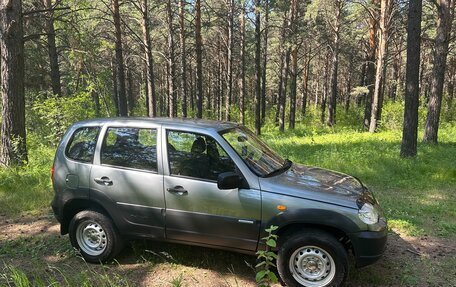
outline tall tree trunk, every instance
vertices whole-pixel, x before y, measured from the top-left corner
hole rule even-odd
[[[386,53],[389,30],[389,19],[392,2],[392,0],[381,0],[381,11],[379,27],[380,31],[379,36],[379,45],[377,55],[377,60],[375,82],[375,86],[374,93],[372,101],[372,105],[371,116],[370,121],[369,132],[373,133],[376,131],[378,123],[381,106],[381,85],[383,81],[384,65],[385,65]]]
[[[330,78],[330,90],[328,102],[328,116],[327,125],[332,127],[335,123],[336,112],[337,96],[337,87],[338,73],[339,51],[339,33],[341,20],[342,4],[343,6],[342,0],[336,0],[335,22],[333,25],[334,40],[332,48],[332,56]]]
[[[111,63],[112,75],[113,88],[112,93],[113,91],[112,97],[115,108],[115,115],[117,116],[119,115],[118,90],[118,86],[117,81],[118,83],[117,71],[116,62],[115,58],[113,58]]]
[[[279,98],[279,130],[280,132],[284,132],[285,128],[285,115],[286,99],[288,83],[290,55],[290,49],[286,47],[286,50],[283,57],[284,57],[284,63],[282,71],[283,79],[281,82],[282,84],[282,89],[281,87],[282,92],[281,96]]]
[[[142,25],[143,41],[145,61],[146,79],[146,105],[149,117],[156,117],[156,94],[154,74],[153,66],[154,66],[152,54],[152,46],[150,36],[150,26],[148,14],[148,0],[142,0],[141,4],[142,14]]]
[[[291,68],[290,72],[291,76],[290,99],[290,109],[289,122],[289,126],[290,130],[295,128],[296,114],[296,106],[297,84],[297,77],[298,69],[297,64],[298,52],[296,47],[292,50],[291,55]]]
[[[43,0],[43,3],[46,9],[48,9],[46,21],[45,25],[46,27],[47,40],[48,52],[50,63],[50,73],[52,89],[54,95],[60,96],[62,95],[60,77],[60,72],[58,60],[58,54],[56,46],[56,35],[54,25],[54,13],[52,9],[52,5],[51,0]]]
[[[127,89],[126,88],[127,94],[127,98],[128,114],[129,116],[133,116],[133,112],[135,104],[134,93],[133,81],[131,67],[128,67],[126,71]]]
[[[201,0],[195,0],[195,11],[196,15],[195,22],[195,37],[196,51],[197,69],[196,73],[197,81],[196,86],[197,84],[196,99],[197,112],[196,114],[197,118],[202,118],[202,103],[203,99],[202,72],[202,47],[201,24]]]
[[[230,114],[232,97],[233,83],[233,47],[234,43],[233,32],[234,28],[233,26],[234,4],[233,0],[227,0],[228,15],[227,20],[228,18],[227,25],[227,41],[226,45],[227,49],[227,74],[226,89],[225,110],[226,112],[225,117],[225,121],[230,121]]]
[[[397,96],[397,92],[399,81],[400,66],[400,62],[398,58],[400,58],[400,56],[396,56],[393,62],[393,80],[390,89],[389,97],[394,101],[392,102],[396,101]]]
[[[455,4],[456,0],[438,0],[437,3],[438,17],[434,51],[434,60],[431,83],[431,90],[426,121],[425,131],[423,141],[430,143],[437,143],[438,139],[438,132],[440,116],[446,65],[447,58],[452,25],[455,8]]]
[[[298,57],[298,44],[296,40],[296,25],[295,21],[297,16],[298,10],[297,12],[298,6],[298,0],[292,0],[291,5],[291,13],[290,22],[291,32],[293,36],[292,42],[291,59],[291,67],[290,72],[291,76],[290,97],[290,104],[289,127],[290,129],[294,129],[295,125],[296,115],[296,107],[297,103],[296,99],[297,91],[297,79],[298,69],[297,65]]]
[[[448,92],[447,109],[449,111],[453,110],[452,109],[454,98],[456,78],[456,75],[452,74],[454,75],[451,77],[447,88]]]
[[[101,107],[99,94],[94,89],[93,91],[92,89],[91,94],[95,107],[95,117],[97,117],[97,118],[101,116]]]
[[[283,24],[281,33],[280,38],[281,38],[280,43],[279,50],[281,58],[281,63],[280,67],[281,69],[279,83],[278,101],[277,105],[276,120],[279,124],[279,131],[282,132],[284,131],[285,119],[286,95],[287,91],[288,79],[288,73],[290,57],[290,53],[291,49],[287,44],[288,31],[291,24],[291,21],[293,5],[290,5],[288,12],[285,16],[283,20]]]
[[[264,4],[264,11],[265,15],[263,23],[264,27],[263,32],[263,59],[262,78],[261,85],[262,83],[261,92],[261,115],[262,123],[264,123],[264,120],[266,116],[266,78],[268,50],[268,45],[269,23],[269,0],[263,0]]]
[[[166,105],[166,116],[169,117],[173,117],[172,111],[173,112],[171,105],[172,105],[172,103],[171,99],[172,93],[170,91],[172,87],[171,81],[172,81],[171,77],[171,73],[170,64],[169,58],[167,58],[166,65]]]
[[[365,86],[366,75],[367,65],[368,65],[367,60],[367,54],[366,57],[365,61],[363,61],[361,69],[361,73],[360,77],[359,86]],[[356,103],[358,107],[360,107],[363,101],[363,97],[360,95],[358,95],[356,99]],[[364,100],[366,97],[366,95],[364,95]]]
[[[325,115],[327,99],[328,89],[328,77],[329,71],[328,73],[329,63],[329,53],[327,53],[327,56],[325,62],[323,80],[323,91],[321,99],[321,123],[324,124],[325,120]]]
[[[185,25],[185,12],[186,0],[180,0],[179,12],[180,20],[180,37],[181,59],[181,83],[180,87],[181,91],[182,107],[182,117],[187,118],[187,76],[186,65],[187,67],[186,58],[186,48]]]
[[[2,112],[1,135],[0,158],[0,164],[4,166],[23,165],[27,160],[26,132],[25,123],[25,108],[24,85],[24,48],[22,18],[22,1],[18,0],[2,0],[0,3],[0,57],[1,61],[0,66],[0,92],[2,99]]]
[[[190,84],[190,108],[193,112],[195,108],[195,92],[194,77],[195,79],[193,72],[192,65],[189,65]]]
[[[366,95],[364,117],[364,127],[368,130],[370,126],[370,122],[372,111],[372,104],[374,91],[375,81],[375,73],[376,71],[375,66],[376,52],[378,43],[377,42],[377,36],[378,24],[376,18],[369,18],[369,39],[368,62],[366,72],[366,85],[369,91]],[[375,16],[378,13],[377,9],[380,5],[380,0],[371,0],[372,5],[376,8],[373,12]]]
[[[346,82],[347,82],[347,86],[345,100],[345,112],[348,113],[350,107],[351,93],[352,77],[353,65],[354,63],[353,56],[350,56],[349,63],[349,69],[347,77],[348,78]]]
[[[380,91],[379,96],[378,106],[377,113],[377,122],[381,120],[384,98],[386,87],[387,66],[387,59],[388,51],[388,47],[387,45],[385,52],[385,61],[383,65],[382,78]]]
[[[447,112],[451,112],[453,103],[455,90],[456,80],[456,58],[453,57],[450,62],[449,65],[451,65],[451,69],[449,71],[448,75],[449,75],[447,87]]]
[[[169,117],[177,117],[177,113],[176,80],[176,68],[175,55],[174,38],[173,13],[171,0],[167,0],[167,5],[168,30],[168,67],[169,65],[168,72],[169,72],[168,79],[168,86],[169,108]]]
[[[284,61],[283,50],[282,45],[279,49],[280,55],[280,70],[278,87],[278,91],[276,96],[275,97],[275,104],[277,105],[274,120],[274,124],[277,125],[279,121],[280,108],[282,95],[283,95],[283,88],[284,72],[283,74],[284,68]]]
[[[225,89],[224,81],[223,76],[223,54],[221,46],[221,40],[219,39],[217,43],[218,43],[217,50],[218,48],[218,64],[219,84],[218,82],[219,87],[219,91],[220,91],[218,99],[217,98],[218,104],[218,119],[222,121],[223,115],[223,108],[222,110],[223,102],[223,97]]]
[[[113,12],[113,18],[115,29],[115,46],[117,77],[117,84],[118,106],[118,116],[128,116],[127,101],[126,94],[125,75],[124,60],[123,53],[122,44],[121,21],[119,9],[119,0],[112,0]]]
[[[309,86],[308,88],[309,83],[310,63],[310,53],[309,55],[309,60],[306,61],[306,66],[303,73],[302,86],[302,98],[301,115],[304,116],[305,116],[307,107],[308,96],[309,92]]]
[[[160,93],[158,94],[159,96],[159,106],[160,116],[163,116],[167,114],[167,112],[169,109],[167,108],[165,94],[168,95],[166,94],[164,86],[166,82],[166,88],[167,86],[166,75],[169,73],[163,73],[162,71],[161,75],[161,79],[159,82],[159,89]],[[166,67],[168,66],[167,64]]]
[[[243,125],[245,122],[245,105],[244,107],[245,101],[246,88],[245,77],[246,62],[245,51],[245,35],[246,31],[245,20],[245,2],[242,3],[240,18],[240,22],[241,44],[240,54],[241,62],[241,67],[239,83],[240,118],[240,121]]]
[[[407,27],[407,51],[406,74],[406,86],[405,103],[403,129],[401,149],[400,154],[404,157],[416,156],[417,152],[417,138],[418,116],[419,92],[419,70],[420,62],[421,28],[422,0],[411,0],[409,3],[409,7]]]
[[[256,74],[255,75],[255,131],[257,135],[261,135],[261,74],[261,23],[260,6],[261,0],[255,0],[255,70]]]

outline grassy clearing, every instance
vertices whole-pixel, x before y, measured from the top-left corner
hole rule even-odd
[[[283,135],[269,129],[263,137],[274,149],[295,162],[327,168],[348,173],[359,178],[374,191],[385,210],[390,221],[390,225],[410,235],[426,235],[452,236],[456,235],[456,211],[454,207],[456,200],[456,126],[446,126],[440,130],[440,143],[436,145],[427,145],[420,143],[418,147],[419,151],[417,157],[412,159],[403,159],[399,157],[401,137],[400,131],[384,131],[374,134],[348,129],[338,131],[327,129],[323,132],[310,130],[302,127],[292,132],[287,132]]]
[[[28,137],[29,159],[29,164],[22,168],[0,169],[0,215],[12,215],[37,214],[49,210],[49,206],[53,196],[50,178],[50,172],[55,151],[53,147],[47,146],[41,143],[39,137],[32,135]]]
[[[281,154],[295,162],[337,170],[357,176],[374,191],[385,210],[392,230],[386,256],[377,264],[351,273],[348,286],[456,286],[454,271],[456,248],[453,243],[456,234],[456,125],[443,124],[439,134],[440,144],[434,146],[420,143],[418,157],[414,159],[401,159],[399,155],[401,132],[397,130],[385,130],[375,134],[362,132],[342,123],[335,129],[324,127],[314,122],[306,122],[293,130],[280,135],[270,123],[263,130],[263,139]],[[68,238],[59,236],[57,226],[54,231],[30,232],[27,226],[14,238],[2,238],[2,231],[9,226],[4,219],[19,218],[29,218],[32,222],[34,216],[46,214],[48,224],[53,225],[49,204],[53,195],[49,177],[54,153],[54,148],[39,143],[40,138],[32,135],[28,140],[30,151],[30,162],[27,168],[0,170],[0,286],[48,286],[53,285],[76,286],[136,286],[149,282],[149,286],[255,286],[255,273],[251,267],[255,262],[254,258],[228,252],[178,245],[136,242],[119,256],[118,261],[107,265],[88,265],[69,246]],[[351,123],[359,120],[348,115],[344,123]],[[412,250],[422,255],[416,255],[406,250]]]

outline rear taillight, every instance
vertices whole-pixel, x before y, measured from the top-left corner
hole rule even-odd
[[[54,164],[51,169],[51,179],[53,182],[54,178],[54,173],[55,171]]]

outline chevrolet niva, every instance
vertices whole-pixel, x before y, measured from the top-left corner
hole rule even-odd
[[[62,235],[69,233],[70,242],[88,262],[102,262],[112,259],[122,248],[125,241],[137,237],[223,249],[250,254],[265,249],[265,228],[277,226],[277,268],[282,281],[288,286],[341,286],[348,276],[348,257],[349,251],[353,253],[357,268],[371,264],[380,258],[386,246],[387,226],[382,210],[372,193],[357,179],[348,175],[324,169],[296,164],[282,158],[242,125],[228,122],[156,118],[112,118],[88,120],[76,123],[69,128],[58,147],[52,171],[52,178],[55,194],[52,204],[53,212],[60,223]]]

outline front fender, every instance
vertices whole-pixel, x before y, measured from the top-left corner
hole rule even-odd
[[[285,228],[292,225],[299,225],[317,227],[319,226],[338,230],[347,235],[360,231],[362,228],[344,214],[330,210],[310,208],[304,208],[295,210],[281,212],[274,216],[263,222],[261,229],[261,238],[262,238],[268,235],[264,230],[272,225],[280,227],[276,231],[276,233],[280,233]]]

